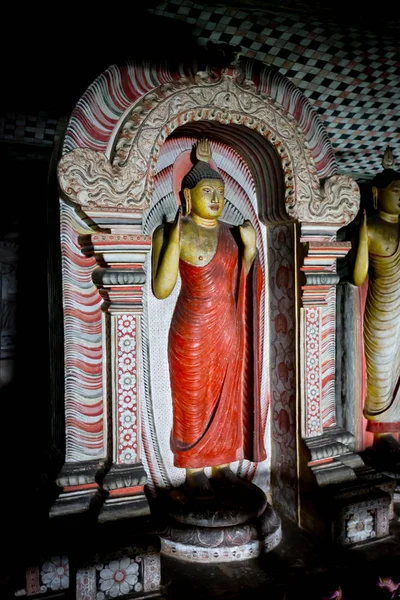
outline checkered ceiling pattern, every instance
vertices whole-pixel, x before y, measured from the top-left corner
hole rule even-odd
[[[387,144],[393,146],[397,167],[400,170],[400,131],[399,127],[400,85],[400,24],[393,17],[394,7],[385,7],[381,12],[375,4],[370,10],[366,3],[362,10],[368,17],[364,25],[354,25],[343,0],[240,0],[227,2],[179,0],[148,0],[147,14],[181,22],[200,45],[205,46],[210,42],[239,47],[244,56],[257,59],[277,69],[300,89],[320,116],[326,128],[336,155],[340,171],[351,175],[359,181],[370,179],[381,167],[381,158]],[[68,118],[59,114],[20,114],[11,112],[0,118],[0,140],[49,147],[62,135]],[[341,24],[333,17],[332,6],[338,7],[343,6]],[[370,26],[373,19],[380,27]]]
[[[400,130],[399,126],[400,102],[400,74],[399,29],[394,28],[384,35],[348,26],[340,27],[334,20],[315,18],[309,6],[296,14],[290,11],[290,5],[283,11],[284,1],[273,6],[264,2],[265,8],[221,6],[217,3],[195,3],[188,0],[170,0],[160,3],[151,9],[154,14],[186,22],[199,42],[204,45],[209,41],[241,47],[242,54],[275,67],[301,90],[317,111],[326,127],[337,158],[340,171],[353,176],[359,180],[368,179],[381,169],[381,160],[387,143],[393,147],[398,169],[400,166]]]
[[[31,114],[12,112],[7,112],[4,116],[0,116],[0,140],[7,142],[18,142],[32,146],[42,146],[51,147],[62,136],[68,121],[66,116],[51,115],[46,112],[40,112],[37,114]]]

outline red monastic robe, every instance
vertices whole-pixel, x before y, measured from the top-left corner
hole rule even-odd
[[[219,234],[216,252],[212,260],[205,266],[194,266],[180,259],[181,288],[170,327],[168,349],[173,406],[173,427],[171,435],[171,445],[175,466],[185,468],[197,468],[228,463],[241,459],[247,459],[257,462],[265,459],[260,411],[260,364],[259,308],[262,285],[262,273],[257,256],[248,275],[246,275],[242,253],[228,226],[220,222]]]

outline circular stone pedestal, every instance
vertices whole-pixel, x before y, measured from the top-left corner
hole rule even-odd
[[[172,520],[188,526],[212,528],[232,526],[250,522],[263,514],[267,506],[267,501],[265,493],[251,482],[233,476],[232,479],[209,479],[209,488],[205,490],[191,489],[185,485],[160,492],[160,498],[164,510]]]
[[[256,557],[263,552],[271,551],[280,543],[282,535],[280,518],[268,504],[262,515],[251,521],[237,525],[228,525],[224,527],[202,527],[173,522],[160,532],[162,554],[191,562],[210,563],[240,561]]]

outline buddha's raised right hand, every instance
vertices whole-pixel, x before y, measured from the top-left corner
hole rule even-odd
[[[180,206],[179,206],[174,220],[171,227],[170,236],[169,238],[170,242],[175,243],[179,243],[180,238],[181,224],[182,207]]]
[[[368,235],[367,218],[366,211],[364,208],[363,213],[363,219],[360,228],[359,242],[368,242]]]
[[[159,299],[167,298],[171,293],[175,286],[178,274],[180,251],[181,207],[179,207],[174,221],[172,225],[163,223],[156,230],[153,235],[152,254],[152,281],[153,293]],[[169,237],[165,241],[165,236]]]
[[[367,276],[368,272],[369,265],[368,246],[368,231],[367,218],[365,209],[364,208],[363,216],[363,220],[360,227],[358,248],[356,258],[353,275],[353,283],[357,286],[361,285],[365,280]]]

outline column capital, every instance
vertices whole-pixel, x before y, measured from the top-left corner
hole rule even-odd
[[[302,301],[304,306],[322,306],[327,304],[331,288],[339,283],[340,279],[336,272],[336,263],[337,259],[346,256],[351,248],[351,242],[340,242],[333,240],[314,240],[309,237],[303,237],[299,239],[304,244],[304,258],[303,265],[299,268],[304,274],[306,278],[306,283],[302,287]]]

